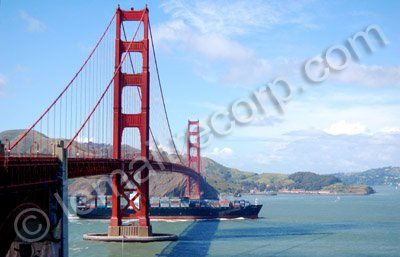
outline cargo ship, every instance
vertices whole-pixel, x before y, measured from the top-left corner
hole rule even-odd
[[[155,197],[150,198],[150,219],[173,220],[186,220],[207,219],[228,218],[226,219],[241,218],[248,218],[253,219],[257,218],[262,206],[261,204],[252,204],[248,201],[244,200],[235,200],[231,201],[226,199],[216,200],[209,200],[205,199],[195,200],[186,197],[180,198]],[[111,196],[104,196],[100,197],[92,196],[81,196],[77,198],[77,205],[76,209],[78,217],[88,219],[109,219],[111,215]],[[133,214],[135,210],[131,207],[126,211]],[[139,202],[137,200],[134,205],[138,206]]]

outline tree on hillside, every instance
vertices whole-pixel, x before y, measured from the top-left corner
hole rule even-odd
[[[297,172],[295,173],[290,175],[289,178],[295,182],[289,187],[293,189],[315,190],[319,190],[326,186],[341,182],[341,180],[336,177],[332,175],[320,175],[310,172]]]

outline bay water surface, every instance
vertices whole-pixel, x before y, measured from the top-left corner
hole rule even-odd
[[[393,187],[376,187],[377,194],[365,196],[329,196],[307,195],[251,196],[241,197],[252,202],[256,200],[263,205],[259,219],[254,220],[248,219],[224,220],[177,221],[173,222],[159,221],[152,221],[153,231],[157,233],[171,233],[179,235],[179,240],[174,242],[134,243],[111,243],[84,241],[81,236],[85,233],[103,233],[107,231],[108,220],[83,220],[75,218],[70,219],[69,238],[70,256],[82,257],[105,256],[109,257],[126,256],[297,256],[301,257],[320,256],[371,256],[382,257],[387,256],[400,257],[400,190]]]

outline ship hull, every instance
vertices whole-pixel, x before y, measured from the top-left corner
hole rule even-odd
[[[213,219],[224,218],[228,219],[241,218],[248,218],[253,219],[258,218],[258,215],[263,205],[252,205],[244,207],[237,208],[231,207],[150,207],[150,219],[171,220],[185,220],[208,219]],[[111,215],[111,208],[95,207],[97,208],[78,208],[77,213],[78,217],[82,218],[91,219],[109,219]],[[133,210],[130,210],[131,213],[134,213]]]

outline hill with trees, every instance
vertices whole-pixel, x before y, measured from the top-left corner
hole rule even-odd
[[[334,193],[337,192],[343,193],[364,192],[372,192],[372,189],[364,186],[350,186],[354,184],[361,184],[374,185],[400,183],[400,168],[390,167],[370,170],[360,173],[325,175],[320,175],[310,172],[297,172],[290,175],[275,173],[258,173],[246,171],[242,171],[238,169],[227,167],[207,157],[201,158],[202,174],[206,180],[203,186],[207,197],[215,198],[220,193],[230,194],[239,193],[291,190],[297,189],[307,191],[314,191],[323,190]],[[159,196],[165,195],[170,196],[179,196],[183,195],[185,191],[186,179],[184,175],[173,173],[168,174],[151,174],[150,190],[152,195]],[[110,178],[107,175],[83,179],[75,179],[70,182],[72,192],[76,192],[85,188],[86,192],[101,191],[105,193],[109,193],[110,189],[107,185]],[[52,154],[52,146],[57,140],[34,131],[36,141],[43,143],[39,146],[33,146],[33,135],[28,136],[26,144],[24,144],[25,151],[35,153],[35,149]],[[95,153],[111,152],[111,145],[103,144],[95,144],[91,142],[79,142],[76,148],[81,153],[87,149],[91,149]],[[4,142],[14,141],[25,130],[9,130],[0,133],[0,139]],[[131,156],[137,155],[138,150],[126,145],[122,145],[123,150]],[[174,156],[170,155],[166,152],[161,153],[169,158],[174,160]],[[158,154],[151,152],[152,158],[157,158]],[[87,186],[88,183],[93,186]]]
[[[371,169],[363,172],[355,173],[341,173],[333,174],[337,177],[341,179],[344,183],[349,184],[365,184],[370,186],[385,185],[400,186],[400,167],[384,167],[382,168]]]
[[[315,173],[309,172],[297,172],[295,173],[290,175],[288,178],[294,182],[289,186],[289,188],[294,189],[303,189],[307,191],[317,190],[321,190],[324,187],[332,185],[336,183],[340,183],[342,181],[336,177],[332,175],[319,175]]]

